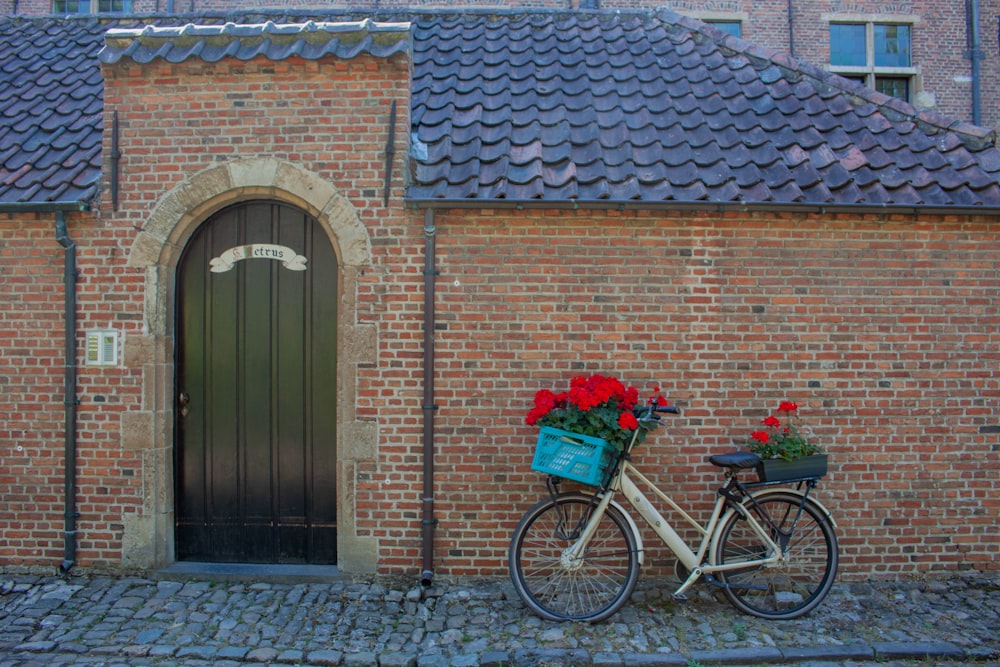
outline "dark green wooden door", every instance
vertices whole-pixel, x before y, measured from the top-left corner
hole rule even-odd
[[[300,210],[272,202],[252,202],[224,209],[203,224],[188,243],[178,269],[177,298],[176,550],[178,559],[224,562],[336,564],[336,331],[338,294],[338,268],[332,245],[317,221]]]

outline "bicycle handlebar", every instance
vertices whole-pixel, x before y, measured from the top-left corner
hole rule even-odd
[[[659,417],[656,413],[681,414],[681,410],[678,406],[672,405],[661,405],[654,402],[649,404],[636,407],[633,412],[637,418],[652,421],[658,421]]]

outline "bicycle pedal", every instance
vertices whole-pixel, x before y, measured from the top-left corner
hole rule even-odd
[[[675,594],[672,594],[673,599],[678,602],[687,602],[689,599],[687,595],[674,593]]]

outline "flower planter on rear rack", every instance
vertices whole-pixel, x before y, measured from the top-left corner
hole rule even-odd
[[[599,486],[607,468],[611,463],[615,448],[604,439],[575,433],[551,427],[541,427],[535,453],[531,468],[536,471],[594,486]]]
[[[778,459],[763,459],[757,470],[760,482],[768,482],[791,481],[821,477],[827,474],[828,468],[828,454],[816,454],[800,457],[792,460]]]
[[[828,467],[828,457],[816,443],[810,442],[800,430],[798,423],[798,403],[784,401],[778,406],[777,412],[760,421],[763,428],[752,433],[749,449],[761,458],[761,462],[757,467],[758,476],[760,483],[791,482],[818,478],[826,475]]]

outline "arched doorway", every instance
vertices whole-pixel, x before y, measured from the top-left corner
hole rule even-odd
[[[314,217],[293,206],[274,201],[239,202],[214,214],[195,231],[185,246],[176,273],[176,386],[178,403],[175,409],[175,535],[177,560],[224,562],[337,564],[337,331],[339,295],[337,258],[328,236]]]

